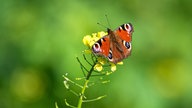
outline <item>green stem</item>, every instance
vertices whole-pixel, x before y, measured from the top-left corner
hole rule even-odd
[[[81,92],[78,104],[78,107],[76,108],[81,108],[83,100],[84,93],[89,81],[90,80],[86,80],[84,84],[83,88]]]
[[[86,79],[84,85],[80,94],[80,98],[79,99],[77,108],[81,108],[83,101],[84,94],[86,89],[88,86],[89,79],[94,69],[95,64],[96,66],[96,61],[93,66],[91,68],[86,77]]]

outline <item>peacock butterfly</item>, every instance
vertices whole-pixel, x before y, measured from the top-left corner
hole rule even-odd
[[[133,31],[133,27],[131,23],[126,23],[128,24],[123,24],[117,28],[117,29],[113,31],[110,29],[109,28],[107,29],[108,35],[106,35],[101,38],[96,42],[93,44],[92,48],[92,52],[97,55],[103,56],[107,58],[108,58],[109,61],[115,63],[122,61],[123,59],[128,57],[131,53],[132,46],[131,45],[132,35]]]

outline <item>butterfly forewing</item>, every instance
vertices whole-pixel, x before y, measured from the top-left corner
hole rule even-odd
[[[133,29],[132,24],[128,23],[129,24],[124,24],[122,25],[114,31],[116,34],[118,36],[123,40],[127,42],[131,42],[132,35]]]
[[[107,35],[105,36],[100,39],[95,43],[94,44],[92,47],[92,50],[95,54],[107,57],[109,53],[110,45],[109,36]]]

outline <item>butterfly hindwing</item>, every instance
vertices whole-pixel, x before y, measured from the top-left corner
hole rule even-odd
[[[116,39],[112,39],[113,42],[111,42],[111,46],[110,44],[111,47],[113,58],[111,61],[115,63],[116,63],[123,60],[124,58],[128,57],[131,53],[131,41],[133,29],[132,25],[129,22],[128,24],[124,24],[119,27],[113,32],[111,37]]]

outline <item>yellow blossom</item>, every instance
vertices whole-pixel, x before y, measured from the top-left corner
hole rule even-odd
[[[92,33],[92,35],[86,35],[83,39],[84,46],[85,45],[89,47],[93,47],[91,46],[102,37],[108,34],[106,33],[108,32],[104,32],[103,31],[96,33]]]
[[[94,66],[94,70],[101,71],[102,71],[103,68],[101,64],[99,63],[98,63]]]
[[[93,37],[97,37],[97,33],[92,33],[92,37],[95,38]]]
[[[116,71],[116,65],[113,63],[111,63],[111,70],[112,72]]]
[[[93,37],[89,44],[89,48],[90,46],[91,48],[96,41],[95,39],[94,41]]]
[[[121,62],[116,63],[119,65],[123,65],[123,64],[122,60]]]
[[[108,34],[106,33],[108,32],[105,32],[101,31],[100,33],[99,31],[97,37],[101,38],[102,37]]]
[[[90,42],[92,37],[90,35],[86,35],[83,39],[83,41],[84,45],[89,46]]]
[[[98,59],[97,59],[100,64],[104,65],[106,63],[106,59],[105,59],[102,57],[98,57]]]

